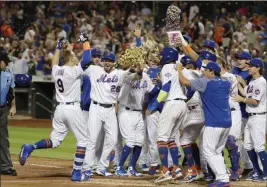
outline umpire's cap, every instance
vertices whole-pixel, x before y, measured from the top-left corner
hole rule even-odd
[[[101,57],[102,55],[102,51],[100,49],[94,48],[91,50],[91,53],[92,57],[97,56]]]
[[[160,63],[162,66],[171,62],[174,62],[178,60],[179,54],[177,50],[177,49],[169,47],[165,47],[160,55],[162,56]]]
[[[116,55],[112,52],[104,52],[104,54],[102,58],[102,62],[104,60],[111,60],[113,62],[117,61],[116,60]]]
[[[32,80],[32,76],[28,74],[16,74],[15,77],[15,81],[17,85],[22,86],[26,86],[30,84]]]

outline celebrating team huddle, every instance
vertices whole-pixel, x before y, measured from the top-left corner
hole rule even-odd
[[[110,177],[114,175],[124,177],[128,176],[139,177],[143,176],[145,169],[148,169],[148,174],[157,176],[155,183],[176,180],[187,183],[202,179],[211,183],[207,186],[230,186],[230,180],[237,181],[243,176],[248,181],[267,181],[267,155],[265,151],[266,117],[266,81],[262,76],[264,65],[261,59],[257,58],[251,59],[251,55],[244,51],[238,55],[238,66],[231,70],[223,58],[217,55],[214,41],[207,40],[200,51],[194,50],[191,46],[190,40],[179,31],[175,43],[180,47],[166,47],[159,53],[150,50],[144,58],[145,66],[135,64],[126,66],[122,64],[115,68],[117,60],[115,54],[111,52],[102,52],[98,49],[90,49],[89,40],[87,34],[80,34],[78,40],[83,46],[83,56],[80,63],[72,51],[72,45],[63,38],[58,41],[55,54],[52,63],[52,75],[55,81],[56,99],[58,103],[52,122],[53,130],[49,138],[41,140],[33,144],[23,144],[19,157],[20,164],[24,165],[27,159],[35,149],[56,148],[61,144],[70,129],[76,138],[76,148],[71,181],[87,181],[95,175]],[[231,172],[226,167],[223,154],[224,148],[228,149],[231,165]],[[186,166],[186,173],[183,173],[179,161],[181,157],[179,146],[183,149],[184,157],[183,167]],[[136,38],[136,48],[142,47],[141,32],[135,32]],[[243,173],[240,173],[240,159],[245,163]],[[58,63],[61,55],[65,64],[59,67]],[[128,158],[127,170],[125,163]],[[140,171],[137,166],[139,159]]]

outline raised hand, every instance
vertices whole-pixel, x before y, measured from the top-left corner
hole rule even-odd
[[[79,42],[83,43],[87,41],[89,41],[89,37],[88,34],[84,33],[81,33],[78,38],[77,42]]]
[[[63,37],[59,39],[57,43],[56,49],[61,50],[62,49],[65,42],[65,38]]]

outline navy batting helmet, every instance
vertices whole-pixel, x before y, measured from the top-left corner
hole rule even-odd
[[[104,54],[102,58],[102,62],[104,60],[110,60],[114,62],[116,61],[116,55],[112,52],[104,52]]]
[[[199,56],[201,60],[208,59],[206,60],[215,61],[215,63],[217,59],[216,55],[208,51],[201,51],[200,56]]]
[[[162,52],[161,66],[162,65],[163,65],[167,64],[171,62],[174,62],[178,60],[179,55],[178,51],[174,48],[169,47],[165,47]]]
[[[194,63],[191,57],[187,56],[183,56],[181,59],[181,62],[183,65],[184,66],[188,64],[194,64]]]
[[[32,76],[28,74],[16,74],[15,77],[15,81],[17,85],[22,86],[26,86],[30,84],[32,80]]]
[[[91,50],[91,53],[92,57],[96,56],[100,56],[101,58],[102,52],[100,49],[94,48]]]

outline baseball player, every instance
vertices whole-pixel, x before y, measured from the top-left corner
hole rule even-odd
[[[178,148],[175,139],[178,133],[180,125],[184,123],[187,109],[185,103],[186,97],[183,86],[181,86],[179,81],[175,63],[178,59],[178,51],[174,48],[163,48],[163,56],[161,60],[163,67],[161,71],[161,75],[162,86],[161,90],[156,100],[152,105],[148,106],[147,114],[151,114],[151,112],[156,110],[160,102],[165,101],[163,109],[160,115],[158,124],[157,129],[157,139],[158,149],[160,156],[162,164],[162,173],[160,177],[154,181],[157,183],[174,179],[178,179],[182,177],[182,173],[178,161]],[[173,162],[173,168],[171,172],[169,171],[168,162],[168,148],[170,152]]]
[[[252,77],[249,73],[249,67],[247,63],[249,63],[251,59],[251,54],[245,51],[243,51],[237,55],[237,67],[234,67],[232,71],[233,74],[237,75],[237,79],[239,83],[242,88],[245,88],[248,84],[252,78]],[[242,140],[238,141],[238,142],[240,154],[240,158],[244,163],[244,169],[242,173],[242,176],[247,176],[252,170],[253,166],[248,156],[248,154],[245,148],[244,147]],[[247,122],[248,118],[248,114],[246,111],[246,104],[245,104],[241,102],[240,105],[240,106],[242,117],[241,135],[245,134],[244,133],[245,126]]]
[[[198,179],[203,177],[203,174],[200,165],[199,149],[197,143],[196,145],[196,140],[199,135],[204,124],[204,116],[202,108],[202,104],[199,92],[194,91],[187,87],[187,102],[186,104],[188,109],[187,114],[186,123],[181,126],[182,132],[180,139],[180,143],[183,149],[188,165],[188,170],[182,182],[191,182]],[[196,67],[192,59],[188,56],[184,56],[181,60],[181,62],[185,68],[183,71],[191,79],[195,79],[200,77],[200,72],[195,71]]]
[[[266,80],[262,77],[264,66],[264,64],[260,58],[255,58],[250,61],[249,66],[249,73],[252,77],[252,79],[248,85],[244,90],[239,90],[242,96],[238,95],[233,97],[233,101],[242,102],[246,104],[246,110],[249,116],[247,123],[245,127],[244,138],[244,146],[248,153],[250,159],[253,165],[253,171],[249,173],[249,174],[246,180],[251,180],[255,181],[266,182],[267,178],[267,155],[265,151],[265,145],[266,141],[265,137],[266,131],[266,85],[267,87]],[[263,167],[263,172],[260,170],[257,158],[257,154],[259,156]]]
[[[49,139],[43,139],[33,144],[24,144],[21,149],[19,157],[19,161],[21,165],[24,165],[27,159],[34,150],[36,149],[57,148],[62,142],[70,129],[72,130],[77,141],[77,148],[75,154],[75,159],[74,159],[72,175],[71,179],[74,181],[78,181],[82,180],[82,175],[81,170],[84,159],[87,142],[86,124],[84,118],[80,105],[81,97],[81,76],[83,72],[81,65],[77,65],[77,58],[71,54],[72,48],[70,44],[65,44],[63,39],[60,39],[57,44],[56,51],[52,61],[52,75],[55,81],[56,97],[58,104],[56,108],[52,124],[53,130],[51,134]],[[87,43],[83,55],[83,61],[87,61],[89,54],[89,43]],[[65,60],[63,66],[58,66],[59,58],[63,45],[65,46],[62,52]]]
[[[198,79],[190,80],[184,77],[182,72],[183,66],[179,63],[177,68],[179,77],[181,84],[191,88],[193,90],[201,92],[201,96],[203,104],[203,109],[205,117],[205,126],[203,134],[203,150],[206,160],[216,176],[216,181],[208,185],[209,186],[217,187],[224,186],[230,186],[229,177],[226,173],[222,151],[225,146],[230,129],[231,125],[231,118],[229,101],[230,89],[231,85],[229,81],[224,79],[220,79],[220,73],[221,69],[217,63],[213,62],[209,62],[205,67],[203,73],[204,77]]]
[[[142,79],[133,81],[128,83],[124,83],[121,91],[122,93],[119,98],[119,107],[118,116],[120,131],[125,142],[121,155],[120,160],[119,166],[115,172],[116,175],[120,176],[124,176],[127,174],[131,176],[136,176],[138,177],[143,175],[141,173],[137,172],[136,167],[136,163],[140,155],[142,146],[144,142],[145,132],[145,126],[143,118],[143,106],[144,102],[145,94],[152,92],[158,92],[156,87],[154,90],[154,86],[148,75],[143,71]],[[133,149],[133,153],[130,165],[126,174],[126,172],[123,167],[125,161],[130,153]]]
[[[240,107],[238,102],[234,102],[230,97],[229,101],[231,109],[232,124],[226,144],[226,149],[228,150],[231,163],[231,168],[232,172],[230,178],[231,180],[235,181],[239,180],[239,171],[238,173],[239,167],[239,156],[238,149],[239,141],[241,141],[241,126],[242,122],[241,115]],[[228,72],[228,70],[226,66],[226,62],[220,57],[217,57],[217,63],[220,65],[221,69],[221,75],[224,79],[225,78],[231,82],[231,89],[230,96],[233,97],[237,95],[238,95],[238,82],[234,74]]]
[[[153,175],[156,173],[157,169],[159,169],[158,157],[157,138],[157,125],[159,118],[159,116],[163,108],[164,103],[163,102],[159,104],[159,105],[155,112],[150,115],[146,115],[145,118],[146,125],[147,129],[147,133],[148,143],[147,141],[148,149],[148,155],[149,169],[148,174]],[[161,81],[157,80],[160,73],[161,69],[158,67],[152,62],[150,64],[150,60],[148,58],[148,64],[150,68],[148,69],[147,73],[158,90],[158,93],[155,93],[155,95],[149,95],[147,103],[150,105],[157,99],[159,91],[160,91],[162,86]]]
[[[120,70],[114,68],[116,57],[114,53],[110,52],[105,52],[102,58],[103,67],[94,65],[90,65],[86,70],[86,64],[82,64],[83,68],[85,69],[85,73],[89,76],[91,84],[91,103],[89,111],[88,129],[89,137],[89,142],[86,151],[85,163],[83,167],[86,179],[92,175],[92,169],[94,157],[95,157],[96,145],[98,139],[98,135],[103,127],[105,131],[105,136],[104,143],[99,165],[96,171],[97,174],[105,176],[113,176],[108,170],[109,160],[109,155],[113,150],[118,138],[118,127],[116,114],[115,107],[120,90],[123,80],[129,72],[124,71]]]

